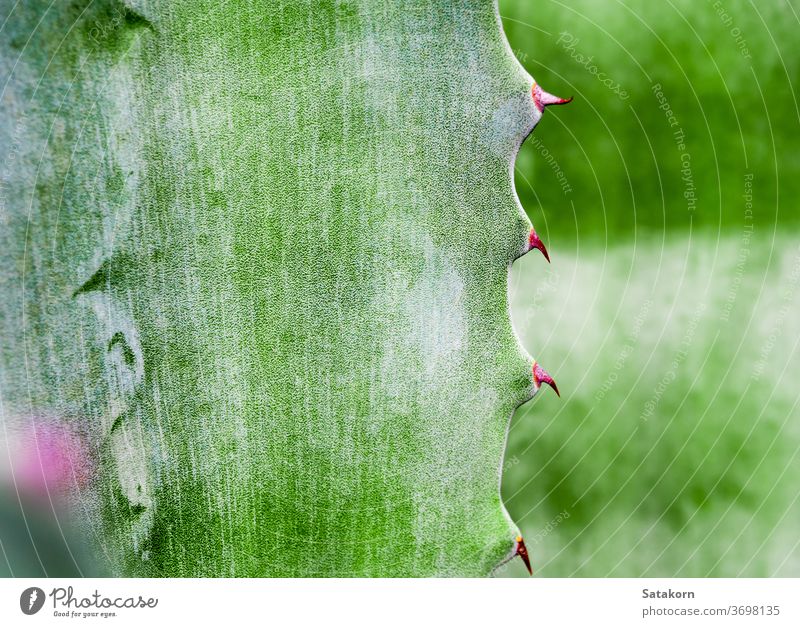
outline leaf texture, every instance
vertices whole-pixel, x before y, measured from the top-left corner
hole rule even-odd
[[[514,409],[531,395],[530,360],[521,349],[509,320],[507,284],[510,265],[524,250],[530,225],[517,200],[512,177],[515,152],[541,116],[531,97],[531,82],[505,42],[495,4],[489,0],[349,1],[105,1],[3,3],[3,145],[16,163],[4,172],[2,244],[2,392],[4,421],[68,422],[90,442],[92,479],[77,495],[89,534],[96,535],[116,574],[161,576],[484,576],[512,553],[517,532],[500,501],[499,483],[507,426]]]

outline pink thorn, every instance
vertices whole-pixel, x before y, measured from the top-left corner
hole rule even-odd
[[[530,575],[532,575],[532,569],[528,552],[523,539],[519,534],[516,538],[515,551],[515,555],[517,555],[521,558],[527,569]]]
[[[560,398],[560,393],[554,380],[539,364],[534,361],[532,368],[533,379],[534,387],[538,390],[541,386],[542,383],[549,385]]]
[[[546,260],[550,263],[549,255],[543,243],[533,227],[530,230],[527,243],[528,247],[528,251],[532,249],[538,249],[542,253]]]
[[[572,101],[572,97],[565,99],[555,96],[545,91],[535,82],[534,83],[532,89],[532,95],[535,105],[540,112],[543,112],[545,107],[549,105],[557,105],[566,104]]]

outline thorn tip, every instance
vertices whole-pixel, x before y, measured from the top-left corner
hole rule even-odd
[[[541,387],[542,383],[549,385],[560,398],[560,393],[554,380],[549,373],[546,372],[538,363],[534,361],[532,368],[533,381],[535,389],[537,390]]]
[[[519,556],[522,560],[531,576],[533,574],[529,556],[527,549],[525,545],[524,541],[520,535],[516,536],[515,555]]]
[[[558,97],[545,91],[534,81],[531,92],[535,105],[540,112],[543,112],[545,107],[551,105],[561,105],[570,103],[573,99],[573,97],[563,98]]]
[[[537,233],[533,227],[531,227],[528,237],[527,242],[527,252],[535,248],[540,251],[547,261],[549,264],[550,262],[549,255],[545,246],[541,240]]]

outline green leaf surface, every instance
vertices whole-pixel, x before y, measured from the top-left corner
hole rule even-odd
[[[116,574],[162,576],[481,576],[513,553],[516,531],[500,501],[499,484],[507,426],[514,408],[531,395],[530,367],[509,321],[507,284],[510,265],[523,251],[529,224],[516,198],[511,173],[518,146],[541,116],[530,97],[531,82],[504,40],[495,5],[488,0],[232,2],[132,1],[2,3],[2,145],[15,164],[4,170],[0,288],[3,421],[6,425],[49,422],[71,425],[90,442],[88,458],[71,460],[91,470],[92,480],[76,494],[88,534],[96,538]]]

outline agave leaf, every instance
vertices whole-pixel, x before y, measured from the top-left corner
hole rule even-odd
[[[488,0],[226,2],[189,0],[3,3],[3,148],[15,165],[4,170],[2,252],[2,392],[4,421],[67,423],[89,440],[92,460],[72,460],[95,470],[79,494],[89,532],[96,535],[119,574],[185,576],[484,576],[513,552],[517,531],[500,502],[499,481],[507,426],[513,409],[531,395],[530,360],[523,354],[508,317],[507,277],[511,262],[523,252],[530,225],[516,199],[511,172],[517,148],[541,116],[531,97],[531,82],[504,40],[495,4]]]

